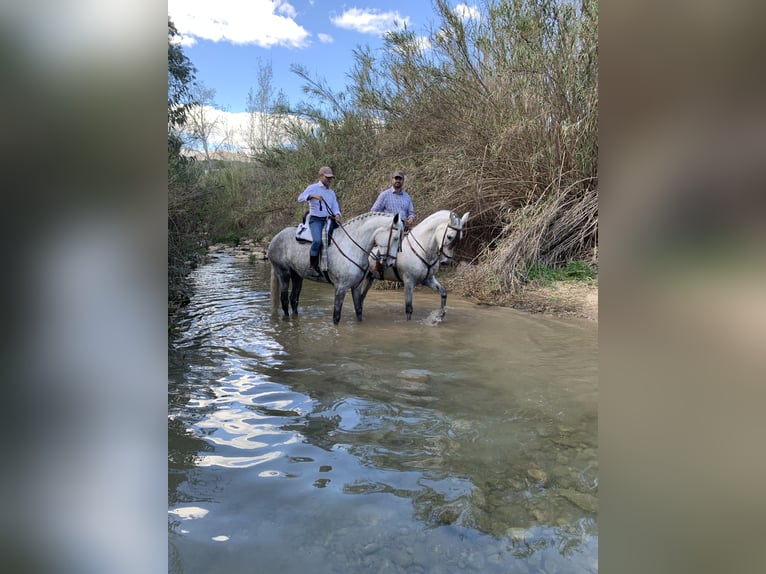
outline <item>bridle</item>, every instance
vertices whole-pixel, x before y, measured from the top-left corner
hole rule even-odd
[[[342,230],[351,241],[355,245],[361,250],[371,256],[376,260],[376,266],[382,266],[384,262],[392,261],[389,265],[394,265],[398,256],[390,254],[395,231],[398,231],[399,241],[399,246],[397,252],[401,252],[401,239],[402,229],[397,229],[392,218],[387,241],[385,257],[383,263],[381,260],[382,256],[378,253],[368,253],[366,249],[359,244],[348,232],[343,224],[338,223],[338,227]],[[339,253],[358,268],[362,273],[363,278],[369,270],[369,264],[368,257],[364,258],[367,264],[364,268],[346,254],[337,242],[333,236],[330,241],[337,249]],[[330,211],[330,207],[322,200],[327,206],[331,216],[335,216]]]
[[[450,229],[457,232],[455,238],[448,244],[451,246],[456,245],[462,236],[462,229],[453,225],[452,222],[452,214],[450,217],[450,222],[446,225],[440,242],[438,251],[435,260],[431,263],[427,262],[425,258],[411,245],[413,254],[427,267],[427,275],[430,275],[431,268],[438,264],[441,256],[451,259],[451,256],[444,251],[445,247],[445,242],[447,233]],[[424,255],[428,253],[426,250],[410,232],[406,237],[407,241],[414,241],[420,249]]]

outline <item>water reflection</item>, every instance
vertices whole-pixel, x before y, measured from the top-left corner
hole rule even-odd
[[[480,572],[597,571],[596,339],[593,325],[530,317],[504,309],[479,308],[451,297],[446,321],[435,326],[427,316],[439,301],[425,293],[412,322],[400,318],[401,293],[371,292],[365,307],[365,322],[331,323],[332,291],[324,286],[305,286],[298,318],[285,321],[271,311],[267,264],[247,265],[224,257],[197,271],[198,292],[171,352],[169,410],[171,561],[178,572],[252,571],[254,559],[260,572],[347,572],[364,570],[402,572],[453,572],[457,567]]]

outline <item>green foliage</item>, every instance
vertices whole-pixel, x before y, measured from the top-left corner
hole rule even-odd
[[[238,246],[241,239],[240,235],[232,232],[224,235],[213,235],[211,239],[212,243],[222,243],[234,246]]]
[[[168,17],[168,129],[169,133],[183,124],[190,106],[188,99],[196,74],[196,70],[175,39],[179,35],[172,21]]]
[[[529,281],[538,282],[544,284],[548,284],[560,278],[561,272],[544,265],[537,263],[530,265],[527,276]]]
[[[188,278],[189,271],[195,266],[202,252],[204,228],[203,209],[206,190],[198,184],[200,172],[195,162],[181,155],[181,139],[177,130],[185,120],[188,106],[185,102],[195,75],[195,70],[181,48],[174,40],[178,33],[172,21],[168,18],[168,309],[170,317],[188,301],[191,294]]]
[[[586,261],[582,260],[570,260],[564,267],[555,268],[545,265],[537,263],[531,265],[527,273],[527,279],[531,282],[535,282],[543,284],[549,284],[555,281],[584,281],[589,282],[595,279],[597,274],[595,269]]]
[[[564,269],[564,274],[567,279],[586,281],[593,280],[596,276],[596,271],[587,261],[581,260],[570,260]]]

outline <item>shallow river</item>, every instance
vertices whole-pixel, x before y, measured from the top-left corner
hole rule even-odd
[[[169,571],[190,574],[394,573],[598,572],[597,326],[589,322],[528,315],[510,309],[477,306],[450,293],[445,320],[436,320],[439,295],[422,287],[415,292],[413,321],[406,322],[402,290],[370,290],[362,322],[357,322],[348,293],[339,326],[332,323],[332,287],[304,281],[299,317],[285,320],[271,308],[268,262],[249,263],[222,254],[194,272],[196,293],[169,347]]]

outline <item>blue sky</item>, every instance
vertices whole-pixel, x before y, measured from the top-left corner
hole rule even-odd
[[[283,91],[292,105],[306,98],[301,90],[304,80],[290,71],[291,64],[305,67],[313,77],[324,78],[336,92],[347,84],[346,74],[353,68],[353,48],[365,44],[374,49],[382,45],[381,36],[386,31],[403,25],[419,34],[426,34],[438,21],[430,0],[363,0],[349,3],[333,0],[168,0],[168,13],[183,37],[182,43],[184,52],[197,69],[197,80],[215,91],[216,107],[231,112],[245,112],[248,90],[257,91],[259,63],[272,65],[274,89]],[[475,7],[470,0],[466,3],[454,2],[455,8],[466,13]]]

